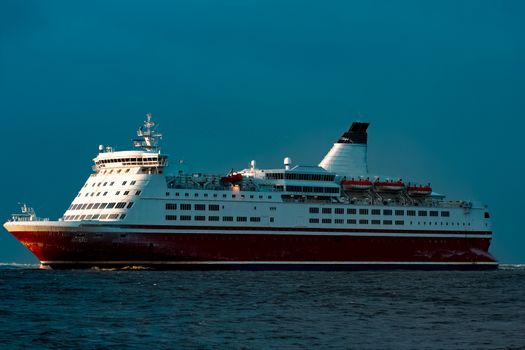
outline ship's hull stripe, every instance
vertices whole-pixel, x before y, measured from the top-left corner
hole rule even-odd
[[[474,230],[427,230],[415,229],[411,230],[393,229],[367,229],[359,228],[351,229],[345,228],[297,227],[267,227],[245,226],[200,226],[192,225],[153,225],[107,224],[82,224],[78,227],[104,227],[117,228],[136,229],[159,230],[184,230],[237,231],[267,231],[298,232],[351,232],[384,233],[419,233],[423,231],[429,234],[492,234],[492,231]]]
[[[212,235],[253,235],[276,236],[283,236],[287,235],[294,236],[313,236],[328,237],[332,236],[353,237],[390,237],[407,238],[411,237],[432,238],[457,238],[468,239],[481,238],[490,239],[492,234],[467,234],[461,232],[450,234],[414,233],[406,233],[402,234],[386,232],[371,233],[365,232],[277,232],[268,232],[260,231],[256,233],[217,231],[195,230],[192,232],[186,232],[182,229],[179,231],[166,232],[163,230],[152,230],[146,231],[142,230],[132,231],[127,230],[125,231],[53,231],[16,231],[16,233],[65,233],[73,236],[76,234],[94,234],[98,233],[109,234],[142,234],[146,235],[151,234],[195,235],[199,234]]]
[[[257,264],[261,265],[268,264],[274,264],[283,265],[287,264],[320,265],[498,265],[498,262],[428,262],[392,261],[133,261],[128,261],[41,261],[41,263],[45,265],[56,264],[86,264],[137,265],[185,265],[200,264],[205,265],[212,264],[216,265]]]

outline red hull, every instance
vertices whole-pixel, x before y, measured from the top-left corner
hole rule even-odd
[[[211,233],[193,233],[167,232],[163,233],[109,232],[102,233],[92,232],[58,232],[36,231],[34,232],[13,232],[14,236],[26,246],[45,265],[56,267],[64,266],[73,267],[142,265],[166,265],[205,264],[333,264],[384,264],[457,265],[477,263],[481,265],[495,265],[495,260],[488,252],[491,239],[489,234],[482,238],[467,238],[459,233],[457,237],[404,237],[340,235],[335,236],[317,235],[237,233],[233,234]]]

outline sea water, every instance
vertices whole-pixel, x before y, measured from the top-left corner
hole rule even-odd
[[[44,270],[31,265],[0,265],[0,349],[24,348],[131,349],[433,349],[525,349],[525,266],[504,266],[494,271],[354,271],[350,272],[218,271],[85,270],[69,271]]]

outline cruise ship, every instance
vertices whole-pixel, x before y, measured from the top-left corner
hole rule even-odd
[[[254,160],[246,169],[218,174],[188,173],[176,162],[170,165],[169,157],[160,150],[161,136],[149,113],[143,125],[139,128],[131,150],[118,151],[108,146],[100,146],[90,175],[61,218],[55,221],[38,218],[33,209],[24,205],[21,213],[15,214],[3,226],[39,259],[43,267],[58,268],[117,268],[138,266],[161,269],[311,269],[318,270],[387,269],[493,269],[498,267],[496,259],[489,253],[492,231],[488,206],[464,200],[447,200],[428,184],[420,184],[400,179],[375,176],[369,173],[367,162],[368,122],[354,122],[335,143],[318,165],[296,165],[286,156],[282,169],[259,169]]]

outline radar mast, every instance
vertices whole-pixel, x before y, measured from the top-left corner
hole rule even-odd
[[[137,130],[137,136],[139,137],[133,140],[135,147],[144,149],[145,151],[152,152],[156,152],[160,153],[160,149],[159,142],[162,138],[162,134],[158,133],[156,124],[152,121],[152,117],[150,113],[148,113],[144,122],[144,125]]]

